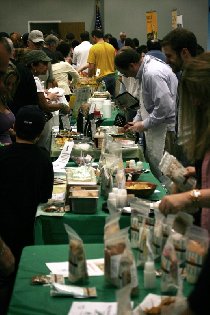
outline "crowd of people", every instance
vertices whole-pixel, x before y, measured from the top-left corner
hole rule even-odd
[[[191,176],[197,179],[197,185],[193,191],[168,195],[160,201],[159,210],[166,215],[194,208],[197,209],[194,223],[210,231],[210,143],[210,53],[204,51],[191,31],[178,27],[164,36],[162,40],[151,38],[144,44],[140,45],[137,38],[128,38],[125,32],[121,32],[118,39],[108,33],[104,35],[101,30],[92,30],[91,37],[88,31],[80,33],[80,41],[76,40],[74,34],[68,33],[64,40],[53,34],[44,35],[39,29],[22,35],[16,32],[9,34],[0,32],[0,172],[1,176],[0,187],[1,210],[0,233],[0,315],[6,313],[18,265],[23,247],[33,244],[33,228],[37,206],[41,202],[45,202],[51,197],[53,185],[53,169],[49,154],[52,125],[52,113],[59,110],[62,115],[70,115],[69,103],[73,87],[80,81],[80,75],[96,77],[98,82],[103,81],[113,100],[117,93],[130,92],[139,103],[139,110],[131,115],[127,115],[127,121],[124,127],[125,131],[130,131],[141,134],[144,140],[145,156],[155,176],[161,180],[162,176],[159,165],[165,150],[175,156],[186,168],[186,178]],[[208,305],[208,292],[210,281],[210,273],[208,269],[210,257],[209,253],[197,283],[188,300],[188,308],[183,314],[205,314],[205,309]],[[62,102],[57,94],[49,92],[49,88],[59,87],[63,89],[67,104]],[[117,92],[116,85],[119,79],[121,88]]]

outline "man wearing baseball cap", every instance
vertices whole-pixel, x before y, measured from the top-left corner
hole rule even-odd
[[[16,135],[17,141],[16,139],[17,144],[22,142],[21,140],[32,142],[32,144],[36,142],[38,139],[45,125],[45,117],[42,110],[37,106],[32,105],[28,105],[21,108],[18,112],[16,117],[15,126]]]
[[[29,33],[28,40],[28,49],[33,50],[42,50],[44,46],[44,41],[45,43],[44,37],[42,32],[38,30],[33,30]],[[39,76],[40,80],[45,82],[45,88],[49,89],[50,88],[57,86],[57,84],[54,78],[52,70],[52,66],[50,62],[49,62],[48,66],[48,70],[46,74],[45,75],[41,75]]]
[[[27,43],[28,47],[26,48],[19,48],[15,49],[14,55],[17,63],[21,62],[25,59],[25,55],[28,51],[35,50],[42,50],[44,45],[44,38],[43,33],[39,30],[33,30],[29,33]],[[57,83],[54,78],[52,71],[52,66],[50,62],[49,62],[48,66],[48,70],[46,74],[45,75],[41,75],[39,76],[41,81],[44,81],[45,85],[45,88],[50,89],[48,88],[56,87]]]
[[[30,65],[31,63],[38,62],[50,62],[51,60],[44,51],[40,50],[34,50],[27,52],[25,55],[24,60],[26,65]]]
[[[10,248],[15,257],[15,265],[17,270],[18,264],[23,247],[34,244],[33,236],[35,216],[38,204],[48,201],[52,194],[53,182],[53,169],[51,160],[47,151],[37,146],[36,143],[45,125],[45,120],[43,112],[36,105],[29,105],[20,108],[17,114],[14,128],[16,132],[16,143],[2,147],[0,147],[0,172],[1,176],[0,187],[1,211],[0,230],[1,237]],[[8,284],[13,283],[16,272],[8,280]]]
[[[29,49],[34,50],[35,48],[36,50],[38,46],[39,48],[37,49],[41,49],[44,43],[44,39],[43,34],[41,31],[38,30],[34,30],[30,32],[28,38],[28,45]]]

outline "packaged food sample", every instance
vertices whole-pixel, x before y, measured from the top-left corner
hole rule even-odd
[[[154,219],[150,220],[149,216],[150,206],[150,202],[144,200],[140,198],[136,198],[136,197],[130,201],[131,213],[131,247],[134,248],[138,248],[139,240],[139,231],[141,225],[142,225],[144,217],[148,217],[148,219],[147,221],[149,225],[149,222],[154,223]]]
[[[131,250],[130,243],[128,239],[128,230],[127,228],[117,232],[109,237],[106,237],[105,242],[105,261],[104,259],[105,267],[105,279],[116,287],[121,288],[127,285],[127,284],[131,284],[131,294],[134,295],[138,294],[138,282],[137,271],[135,261],[133,254]]]
[[[87,270],[87,266],[85,254],[84,246],[83,242],[76,232],[70,227],[68,225],[64,224],[67,234],[68,232],[69,240],[69,278],[70,282],[74,283],[78,281],[83,281],[87,280],[88,276]]]
[[[158,210],[155,215],[154,236],[153,234],[153,236],[152,247],[154,255],[154,258],[157,259],[161,256],[162,250],[164,245],[163,230],[163,225],[165,218]]]
[[[184,212],[179,212],[175,217],[173,223],[171,235],[179,264],[180,266],[186,263],[186,250],[187,238],[186,233],[188,228],[192,226],[193,220],[193,216]]]
[[[176,253],[171,235],[168,238],[163,250],[161,258],[161,267],[162,271],[161,284],[161,292],[166,293],[176,293],[178,288],[178,275],[179,265]]]
[[[114,234],[120,231],[120,227],[119,223],[120,217],[120,213],[118,212],[111,214],[107,217],[106,216],[106,221],[104,229],[104,240],[105,240],[110,237]]]
[[[165,152],[164,156],[163,156],[159,165],[159,167],[161,171],[164,175],[169,177],[176,185],[180,191],[187,191],[191,190],[195,187],[196,183],[196,179],[193,177],[188,177],[188,178],[185,176],[186,172],[186,170],[184,166],[172,155],[171,155],[167,152]]]
[[[202,268],[203,263],[208,250],[209,241],[208,238],[208,232],[207,230],[197,226],[193,226],[188,229],[187,234],[188,241],[187,239],[186,256],[186,278],[188,282],[193,284],[196,283],[197,279]]]
[[[62,284],[54,283],[52,283],[51,288],[50,295],[55,297],[56,296],[71,296],[75,298],[86,298],[97,297],[97,295],[96,288],[94,287],[88,288]]]
[[[34,285],[44,285],[53,283],[57,283],[64,284],[65,282],[64,277],[63,275],[55,274],[51,274],[49,275],[36,275],[32,277],[31,282]]]
[[[131,288],[130,284],[127,285],[123,287],[123,288],[116,291],[117,309],[117,315],[132,315],[132,307],[130,295],[131,293]]]

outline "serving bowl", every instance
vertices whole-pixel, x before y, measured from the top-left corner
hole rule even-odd
[[[127,193],[129,194],[133,194],[137,197],[147,198],[148,197],[153,194],[157,186],[158,185],[148,182],[142,182],[129,181],[125,183],[127,184],[126,185]]]
[[[137,181],[142,172],[143,171],[132,168],[125,168],[125,171],[126,181],[135,181],[133,182]]]
[[[94,158],[92,156],[88,155],[86,156],[71,156],[71,158],[78,166],[85,165],[90,165],[94,160]]]

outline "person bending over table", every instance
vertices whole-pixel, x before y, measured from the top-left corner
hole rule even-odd
[[[153,174],[159,179],[163,176],[159,169],[159,164],[163,155],[166,143],[166,139],[173,139],[175,131],[175,113],[177,86],[178,82],[176,77],[171,68],[167,64],[152,56],[146,55],[143,59],[134,49],[125,47],[119,50],[115,58],[115,63],[116,67],[121,74],[127,77],[133,77],[138,80],[140,85],[139,94],[140,108],[136,116],[133,121],[125,125],[124,129],[134,132],[144,132],[146,144],[145,155],[146,159],[149,163]]]
[[[44,51],[40,50],[32,50],[26,54],[24,60],[26,65],[31,71],[34,77],[37,89],[38,103],[39,107],[44,111],[47,116],[47,121],[44,129],[38,141],[38,145],[44,147],[50,152],[51,137],[52,125],[53,121],[51,119],[53,115],[50,113],[55,111],[60,110],[67,114],[70,112],[70,108],[66,105],[62,103],[57,103],[58,95],[46,91],[46,98],[45,95],[45,91],[40,80],[39,75],[47,74],[46,73],[48,69],[48,64],[51,60],[45,53]]]

